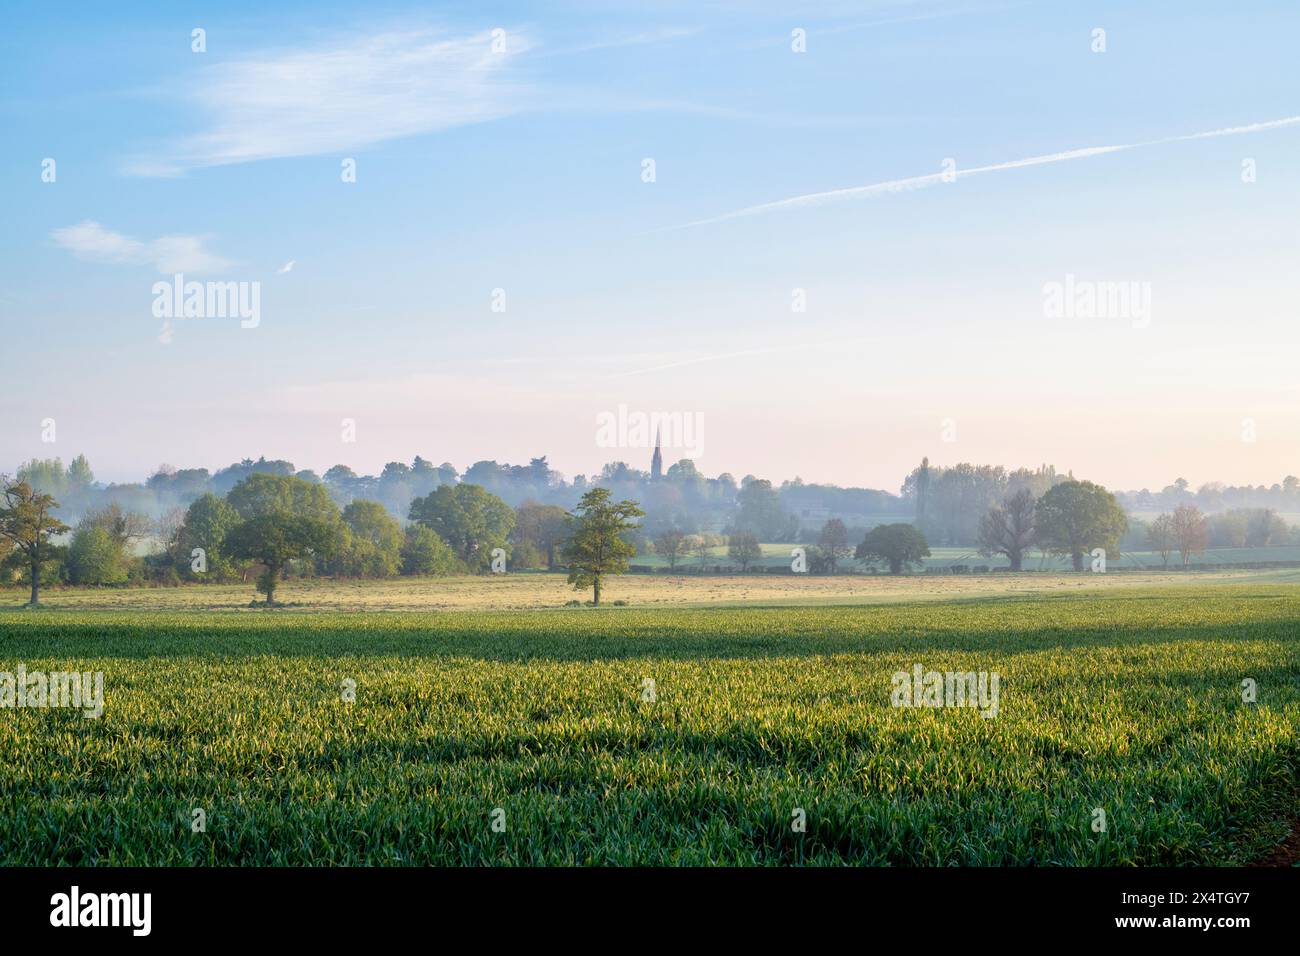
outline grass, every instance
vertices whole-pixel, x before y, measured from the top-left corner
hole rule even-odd
[[[948,601],[833,607],[390,612],[77,609],[66,593],[51,594],[52,610],[0,612],[0,670],[100,670],[105,674],[106,713],[97,721],[66,711],[0,710],[0,862],[7,864],[1016,864],[1111,865],[1228,864],[1254,859],[1282,840],[1297,804],[1300,763],[1300,597],[1290,585],[1268,581],[1246,585],[1131,586],[1077,594],[971,595]],[[890,675],[920,662],[926,669],[995,670],[1001,677],[1000,716],[987,721],[971,710],[891,708]],[[1258,681],[1258,703],[1243,703],[1239,685],[1246,676]],[[195,806],[207,812],[206,832],[192,833],[188,820]],[[807,832],[790,829],[795,808],[807,812]],[[1105,834],[1089,826],[1098,807],[1107,813]],[[504,810],[505,832],[490,829],[494,809]],[[342,700],[346,680],[356,681],[356,702]],[[646,679],[655,681],[656,701],[642,700]]]
[[[1274,562],[1300,562],[1300,545],[1244,548],[1217,548],[1189,557],[1191,565],[1223,565]],[[931,545],[931,556],[921,562],[921,568],[945,571],[954,565],[1009,569],[1009,560],[1002,555],[985,556],[978,553],[975,546],[945,546]],[[1124,550],[1119,558],[1110,562],[1113,569],[1160,571],[1165,569],[1165,561],[1158,552],[1144,550]],[[701,567],[733,566],[726,544],[710,548],[710,556],[705,562],[692,553],[678,557],[676,571],[696,574]],[[793,547],[811,548],[811,544],[765,544],[761,545],[762,556],[753,566],[785,569],[791,567]],[[1024,569],[1039,571],[1069,571],[1072,561],[1067,557],[1044,555],[1032,550],[1024,558]],[[633,559],[632,564],[659,570],[669,567],[667,558],[656,554],[642,554]],[[851,558],[841,564],[842,571],[863,572],[863,566]],[[1181,555],[1175,550],[1169,555],[1168,567],[1174,569],[1182,564]]]
[[[1075,573],[1046,572],[986,575],[821,576],[817,575],[702,575],[695,573],[620,576],[609,581],[602,598],[608,602],[622,600],[639,609],[708,606],[776,607],[781,606],[855,606],[1037,594],[1102,594],[1147,587],[1201,587],[1221,583],[1300,584],[1300,569],[1173,572]],[[277,613],[327,611],[403,612],[556,609],[575,599],[590,600],[590,592],[574,592],[562,574],[521,573],[502,575],[365,580],[295,579],[277,587],[276,599],[288,606]],[[85,610],[202,611],[261,613],[248,605],[260,596],[251,583],[147,589],[135,588],[84,588],[42,589],[42,604],[52,609]],[[28,597],[25,589],[0,589],[0,609],[21,604]]]

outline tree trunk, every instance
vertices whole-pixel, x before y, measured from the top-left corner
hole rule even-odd
[[[30,605],[34,607],[38,605],[39,589],[39,561],[33,556],[31,566],[31,590]]]
[[[266,598],[267,607],[273,606],[273,598],[279,576],[280,570],[279,566],[273,567],[268,563],[264,577]]]
[[[1022,570],[1022,556],[1020,552],[1014,552],[1009,556],[1011,571],[1018,572]]]
[[[597,576],[594,581],[593,588],[593,606],[598,607],[600,603],[600,597],[601,585],[599,576]]]
[[[1073,568],[1077,572],[1083,570],[1083,552],[1075,551],[1072,555]]]

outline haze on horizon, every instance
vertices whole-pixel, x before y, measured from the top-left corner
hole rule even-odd
[[[572,2],[526,21],[491,7],[433,18],[413,3],[375,14],[339,3],[268,10],[242,1],[211,11],[53,11],[17,22],[3,38],[6,202],[0,281],[6,388],[0,411],[0,472],[30,458],[87,456],[101,481],[141,481],[160,463],[214,469],[261,454],[320,472],[338,462],[372,474],[392,460],[525,462],[541,454],[570,478],[617,460],[646,469],[650,447],[601,447],[597,416],[626,409],[694,416],[703,425],[698,449],[664,448],[667,461],[691,456],[701,471],[895,490],[918,461],[1055,467],[1118,489],[1159,488],[1171,482],[1271,485],[1296,470],[1296,196],[1300,195],[1300,104],[1288,89],[1300,9],[1263,2],[1251,19],[1209,4],[1091,5],[893,0],[785,13],[774,3],[747,10],[668,3],[609,12]],[[189,281],[259,283],[260,315],[250,328],[235,317],[159,318],[154,285],[180,273]],[[804,30],[807,52],[792,50],[792,30]],[[206,50],[192,51],[194,28],[205,30]]]

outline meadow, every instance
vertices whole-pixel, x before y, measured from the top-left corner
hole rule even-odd
[[[1189,557],[1190,567],[1287,562],[1300,565],[1300,546],[1285,545],[1264,547],[1212,548]],[[992,569],[1009,569],[1009,560],[1003,555],[984,556],[971,546],[935,546],[930,547],[931,555],[918,563],[921,569],[934,572],[949,572],[955,566]],[[1157,572],[1178,569],[1183,562],[1177,550],[1170,553],[1167,562],[1158,552],[1144,550],[1136,551],[1126,550],[1109,561],[1110,569]],[[678,557],[675,571],[690,574],[732,565],[726,545],[710,548],[707,559],[692,553]],[[763,543],[760,547],[763,555],[753,566],[785,570],[791,567],[793,547],[808,548],[812,545]],[[1042,572],[1069,572],[1071,565],[1069,557],[1031,551],[1025,556],[1024,569]],[[668,559],[660,555],[643,553],[634,559],[634,565],[661,570],[669,567]],[[842,563],[840,573],[862,573],[862,566],[850,559]]]
[[[1289,578],[1181,575],[1175,585],[1134,575],[1005,578],[943,596],[894,590],[825,595],[806,580],[740,601],[733,578],[684,583],[695,606],[661,608],[636,577],[621,578],[609,593],[628,607],[562,608],[548,575],[428,582],[428,593],[387,591],[366,606],[346,584],[287,585],[285,610],[250,610],[251,588],[50,593],[50,609],[0,611],[0,670],[103,671],[106,709],[98,720],[67,710],[0,709],[0,863],[12,865],[545,864],[1163,865],[1244,863],[1266,857],[1286,838],[1300,805],[1300,597]],[[999,714],[988,720],[973,708],[891,707],[891,676],[918,663],[928,670],[996,671],[1001,683]],[[1259,688],[1255,703],[1242,700],[1247,677]],[[205,813],[203,832],[192,832],[194,808]]]

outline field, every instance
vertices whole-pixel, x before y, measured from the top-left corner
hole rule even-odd
[[[0,863],[9,864],[963,864],[1105,865],[1230,864],[1267,858],[1286,837],[1300,807],[1300,596],[1288,574],[974,577],[941,594],[927,578],[849,580],[858,590],[835,591],[839,579],[622,578],[609,591],[627,607],[564,609],[563,578],[533,575],[423,582],[287,585],[285,611],[250,610],[251,587],[50,593],[50,610],[0,612],[0,670],[103,671],[106,709],[99,720],[66,710],[0,709]],[[921,663],[924,669],[997,672],[1001,686],[996,718],[973,708],[891,707],[891,676]],[[1258,682],[1257,702],[1242,701],[1243,679]],[[195,807],[206,813],[204,832],[191,832]]]
[[[1300,564],[1300,546],[1274,546],[1270,547],[1215,548],[1190,557],[1190,565],[1223,565],[1286,562]],[[931,555],[920,563],[923,570],[946,572],[954,566],[983,567],[1002,569],[1009,568],[1009,561],[1002,555],[983,556],[970,546],[951,547],[931,546]],[[1164,560],[1158,552],[1125,550],[1119,557],[1110,561],[1111,569],[1160,571],[1167,570]],[[710,548],[710,555],[706,560],[692,554],[679,557],[675,570],[687,574],[731,565],[726,545]],[[763,543],[762,558],[753,566],[787,570],[792,563],[792,549],[806,545]],[[1071,563],[1068,557],[1044,556],[1034,551],[1026,555],[1023,569],[1038,571],[1070,571]],[[668,567],[667,559],[658,554],[637,555],[633,564],[662,571]],[[851,559],[841,563],[841,573],[862,573],[863,567]],[[1175,551],[1170,554],[1168,567],[1176,569],[1181,563],[1181,556]]]
[[[858,605],[1030,595],[1102,593],[1139,587],[1177,587],[1232,583],[1300,585],[1300,569],[1282,569],[1086,574],[1039,572],[1014,575],[837,575],[702,575],[694,573],[621,576],[607,583],[605,602],[621,601],[634,608],[670,608],[723,605],[744,607]],[[354,581],[296,580],[285,583],[275,592],[290,613],[317,611],[417,611],[558,609],[575,600],[590,600],[590,593],[576,593],[561,574],[523,573],[503,575]],[[42,602],[58,610],[237,611],[248,614],[263,613],[248,606],[255,595],[251,583],[151,589],[75,588],[42,591]],[[0,606],[20,604],[28,595],[21,589],[0,590]]]

